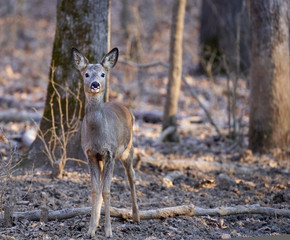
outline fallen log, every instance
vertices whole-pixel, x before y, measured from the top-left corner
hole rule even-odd
[[[234,164],[214,162],[205,161],[200,159],[154,159],[151,157],[141,157],[141,164],[146,163],[169,171],[184,170],[189,168],[198,170],[203,172],[220,171],[226,171],[233,172],[241,174],[251,174],[259,172],[260,173],[266,173],[268,169],[262,167],[258,168],[245,167],[240,164]],[[272,168],[276,172],[286,174],[290,174],[290,171],[287,169]]]
[[[217,162],[210,162],[199,159],[177,159],[179,160],[173,159],[154,159],[151,157],[142,157],[141,160],[144,163],[150,164],[159,168],[171,171],[180,170],[184,170],[188,168],[191,168],[205,172],[216,171],[233,171],[237,173],[245,174],[249,174],[253,173],[257,171],[257,169],[242,166],[234,164],[229,164],[225,163],[225,164]],[[260,169],[258,170],[262,170],[264,169]]]
[[[134,115],[137,120],[141,120],[148,123],[161,123],[163,118],[163,113],[156,111],[141,111],[135,110],[134,113]]]
[[[243,214],[259,214],[271,216],[280,216],[290,218],[290,210],[283,209],[279,209],[267,207],[263,207],[259,205],[240,205],[232,207],[220,207],[216,208],[208,209],[197,207],[192,204],[188,204],[190,205],[185,205],[148,210],[140,211],[140,219],[144,220],[153,219],[164,219],[169,217],[182,216],[225,216]],[[55,220],[59,220],[71,218],[77,216],[83,215],[90,214],[92,208],[88,207],[82,208],[77,208],[58,210],[49,210],[47,219],[48,221]],[[13,212],[13,219],[25,219],[33,221],[39,221],[41,218],[41,214],[42,210],[32,210],[34,211],[22,212]],[[126,219],[132,219],[132,214],[131,209],[122,209],[111,207],[110,212],[111,217]],[[0,215],[0,221],[4,220],[3,212]],[[104,215],[103,208],[101,214]]]
[[[33,102],[25,100],[21,100],[16,98],[12,96],[6,95],[8,96],[0,96],[0,106],[4,108],[11,108],[24,109],[22,108],[29,109],[36,109],[40,110],[44,108],[44,102],[42,101]]]
[[[7,122],[13,121],[18,122],[30,121],[31,122],[35,121],[36,122],[40,122],[42,116],[38,113],[34,112],[21,111],[17,110],[7,110],[5,111],[1,111],[0,114],[0,121]]]
[[[163,113],[158,111],[150,110],[152,111],[146,111],[134,110],[133,112],[135,117],[137,120],[141,120],[144,122],[158,124],[158,123],[162,123],[163,119]],[[177,115],[176,117],[178,125],[183,126],[184,129],[185,128],[184,125],[198,124],[201,124],[203,121],[201,117],[199,116],[185,116]]]

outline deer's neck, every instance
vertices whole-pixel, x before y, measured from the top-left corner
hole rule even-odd
[[[86,94],[86,98],[85,109],[86,113],[93,112],[97,111],[102,108],[102,106],[104,103],[104,92],[102,92],[96,95],[94,95]]]

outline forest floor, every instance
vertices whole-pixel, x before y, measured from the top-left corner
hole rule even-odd
[[[228,117],[228,93],[226,77],[216,77],[209,79],[202,75],[186,75],[188,82],[196,91],[200,100],[207,108],[223,136],[219,136],[196,101],[191,96],[186,87],[182,85],[179,107],[178,118],[180,139],[180,143],[162,143],[158,141],[161,131],[161,119],[166,93],[167,72],[163,69],[151,70],[143,74],[144,89],[140,92],[138,88],[138,81],[133,80],[137,74],[136,70],[119,63],[111,75],[111,99],[124,103],[132,108],[136,114],[136,123],[134,129],[136,184],[139,209],[145,210],[189,204],[204,208],[225,207],[243,205],[257,205],[280,209],[290,210],[290,153],[276,149],[267,154],[254,154],[247,149],[248,115],[249,92],[246,78],[238,78],[237,99],[237,141],[229,140]],[[32,116],[39,123],[44,104],[55,22],[49,20],[55,12],[48,1],[39,2],[45,11],[38,16],[38,7],[29,11],[37,15],[10,22],[17,29],[9,28],[9,18],[0,20],[0,26],[12,36],[11,40],[2,36],[1,43],[7,45],[0,60],[0,163],[0,239],[87,239],[90,214],[73,217],[69,219],[44,222],[23,219],[13,220],[11,226],[7,226],[2,217],[4,207],[12,207],[14,212],[23,212],[41,208],[45,206],[50,210],[85,207],[91,206],[91,186],[87,166],[71,163],[65,168],[63,179],[52,180],[50,168],[36,168],[12,171],[11,166],[15,165],[20,155],[30,147],[26,137],[30,129],[35,129],[35,124],[28,119]],[[140,224],[118,218],[112,218],[113,239],[222,239],[244,237],[290,234],[290,218],[263,214],[239,214],[229,216],[179,216],[162,219],[141,220]],[[111,206],[118,208],[131,208],[130,192],[124,172],[119,170],[114,176],[111,189]],[[104,239],[104,219],[102,216],[96,239]],[[165,59],[164,55],[157,55],[156,60]],[[165,182],[168,176],[172,177],[172,183]],[[15,30],[20,37],[12,37]],[[184,39],[190,39],[187,34]],[[35,108],[40,115],[35,114]]]
[[[262,155],[254,154],[246,148],[246,139],[247,123],[243,128],[244,133],[240,135],[239,145],[219,137],[202,112],[198,110],[194,117],[188,118],[186,111],[190,109],[189,104],[197,104],[193,101],[188,101],[189,96],[182,94],[180,112],[181,116],[179,130],[181,138],[180,143],[159,143],[158,139],[161,132],[161,124],[146,122],[140,116],[140,110],[136,111],[137,119],[134,134],[135,149],[139,157],[139,161],[136,167],[136,184],[139,209],[144,210],[189,204],[204,208],[211,208],[244,205],[255,205],[289,210],[290,206],[289,178],[290,174],[289,154],[278,150]],[[53,180],[50,175],[50,169],[34,169],[23,171],[9,172],[9,161],[13,165],[17,159],[18,154],[26,150],[23,141],[23,134],[29,129],[33,129],[33,123],[29,122],[1,121],[1,168],[1,178],[2,192],[1,210],[6,206],[12,206],[14,212],[22,212],[37,209],[45,206],[50,210],[85,207],[90,206],[91,200],[90,179],[86,165],[70,164],[66,168],[63,179]],[[222,239],[240,237],[260,236],[284,234],[290,234],[290,219],[286,217],[255,214],[240,214],[229,216],[203,216],[199,217],[181,216],[163,219],[141,220],[140,224],[117,218],[112,218],[113,239]],[[54,220],[46,223],[21,219],[13,221],[12,226],[6,227],[4,221],[0,222],[0,239],[86,239],[89,222],[89,214],[63,220]],[[111,193],[112,197],[111,203],[113,207],[130,209],[131,205],[130,191],[124,173],[121,171],[116,173],[112,183]],[[210,88],[208,79],[200,76],[198,91],[202,93],[202,88]],[[104,239],[104,221],[101,217],[100,226],[97,230],[97,239]],[[141,102],[154,110],[154,105],[144,97]],[[216,90],[225,83],[226,79],[221,79],[214,84]],[[2,108],[3,112],[10,111],[14,108],[17,113],[22,111],[16,107]],[[168,175],[173,177],[172,184],[167,184],[164,180]],[[226,125],[226,117],[221,116],[219,122]],[[219,125],[222,132],[225,136],[228,129]],[[33,99],[32,92],[27,94],[27,99]],[[150,111],[156,115],[160,109]],[[226,97],[220,97],[220,101],[226,101]],[[207,90],[206,95],[211,96],[211,92]],[[33,112],[28,107],[25,112]],[[9,88],[2,92],[9,92]],[[213,119],[218,120],[218,116]]]
[[[145,136],[140,136],[144,142],[138,149],[143,149],[143,158],[161,159],[166,163],[166,159],[194,161],[203,160],[209,163],[208,170],[206,166],[203,170],[192,167],[188,167],[177,172],[171,186],[164,183],[164,178],[173,171],[167,170],[171,166],[158,167],[141,160],[141,164],[136,173],[138,202],[140,210],[154,209],[187,204],[193,204],[199,207],[210,208],[254,204],[281,209],[289,209],[290,205],[289,180],[289,155],[288,160],[282,155],[277,154],[261,155],[252,155],[249,150],[236,149],[226,154],[222,153],[223,148],[220,140],[213,136],[208,136],[202,140],[192,133],[193,135],[183,137],[180,144],[170,144],[166,143],[154,144],[154,140]],[[113,239],[211,239],[289,234],[290,224],[289,218],[276,216],[240,214],[231,216],[212,216],[192,217],[184,216],[162,219],[142,220],[140,224],[112,217]],[[9,174],[1,182],[5,188],[1,206],[14,206],[14,211],[25,211],[40,209],[44,204],[50,210],[90,206],[90,179],[86,166],[66,169],[63,179],[52,180],[49,171],[32,170],[21,174]],[[0,222],[0,239],[86,239],[89,222],[89,214],[64,220],[56,220],[45,223],[23,219],[13,222],[12,227],[4,227],[4,222]],[[130,209],[131,205],[130,193],[124,174],[116,174],[112,183],[112,206]],[[211,170],[210,167],[213,162],[217,162],[223,165],[229,164],[249,168],[249,172],[224,169]],[[144,132],[140,130],[139,134],[145,135],[159,126],[146,123],[142,123]],[[97,239],[104,239],[103,217],[97,232]],[[203,124],[199,124],[198,131],[205,132]],[[2,157],[6,154],[2,152]],[[186,152],[186,156],[182,155]]]

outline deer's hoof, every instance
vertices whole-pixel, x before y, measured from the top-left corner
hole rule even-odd
[[[95,237],[95,233],[96,229],[89,229],[88,234],[89,237],[91,238]]]
[[[106,238],[112,238],[113,234],[112,236],[112,230],[111,229],[105,232],[107,233],[105,234]]]

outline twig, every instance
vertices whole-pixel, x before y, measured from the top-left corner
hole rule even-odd
[[[42,142],[45,149],[43,152],[44,152],[44,153],[47,157],[52,167],[53,163],[53,156],[48,145],[45,140],[45,136],[47,132],[43,133],[40,129],[40,128],[36,122],[34,122],[34,124],[37,128],[37,135],[38,137],[41,141]]]
[[[87,165],[88,163],[87,162],[80,159],[68,157],[67,156],[66,161],[73,161],[81,163]]]
[[[181,216],[225,216],[241,214],[259,214],[271,216],[282,216],[290,219],[290,210],[283,209],[279,209],[267,207],[263,207],[259,205],[240,205],[232,207],[220,207],[211,209],[207,209],[193,206],[193,204],[188,204],[190,205],[185,205],[170,207],[161,208],[152,210],[148,210],[140,211],[140,219],[144,220],[155,219],[162,219],[170,217]],[[47,218],[48,221],[54,220],[58,220],[71,218],[76,216],[85,215],[90,213],[91,209],[90,207],[86,207],[82,208],[77,208],[58,210],[49,210]],[[41,210],[33,210],[35,211],[21,212],[13,212],[13,218],[18,219],[24,218],[28,220],[35,221],[39,221],[41,218]],[[111,207],[110,212],[111,217],[126,219],[132,219],[132,214],[131,210],[126,209],[122,209]],[[3,220],[3,214],[0,214],[0,220]],[[104,215],[103,208],[101,214]]]
[[[2,136],[0,142],[3,141],[8,144],[9,148],[9,151],[7,160],[1,159],[0,164],[0,170],[1,168],[0,175],[0,187],[1,185],[0,192],[0,211],[3,211],[3,201],[4,193],[5,195],[7,189],[6,188],[11,179],[12,173],[13,175],[14,169],[22,162],[20,161],[16,162],[18,163],[13,163],[13,159],[14,159],[16,153],[16,149],[3,133],[2,134],[3,131],[0,127],[0,132]],[[12,201],[9,201],[10,206],[6,206],[7,208],[11,207],[11,205]],[[14,194],[10,194],[11,198]],[[5,214],[9,213],[9,208],[7,210],[8,212]]]
[[[86,164],[86,162],[73,158],[69,158],[67,155],[67,146],[70,140],[73,136],[78,130],[82,112],[82,102],[80,98],[80,92],[81,84],[78,84],[78,89],[77,94],[73,93],[66,82],[64,87],[54,81],[54,74],[55,70],[54,63],[52,63],[51,70],[51,83],[53,90],[52,94],[49,101],[50,108],[50,112],[51,120],[45,119],[51,122],[51,128],[44,132],[36,125],[38,128],[38,137],[42,142],[44,146],[44,153],[48,158],[51,165],[53,167],[52,172],[52,176],[55,178],[62,176],[63,169],[65,165],[68,160],[80,162]],[[72,112],[70,112],[69,105],[69,98],[70,96],[74,97],[77,101],[76,106]],[[63,103],[63,94],[65,103]],[[58,114],[55,113],[58,109]],[[60,92],[61,89],[64,93]]]

